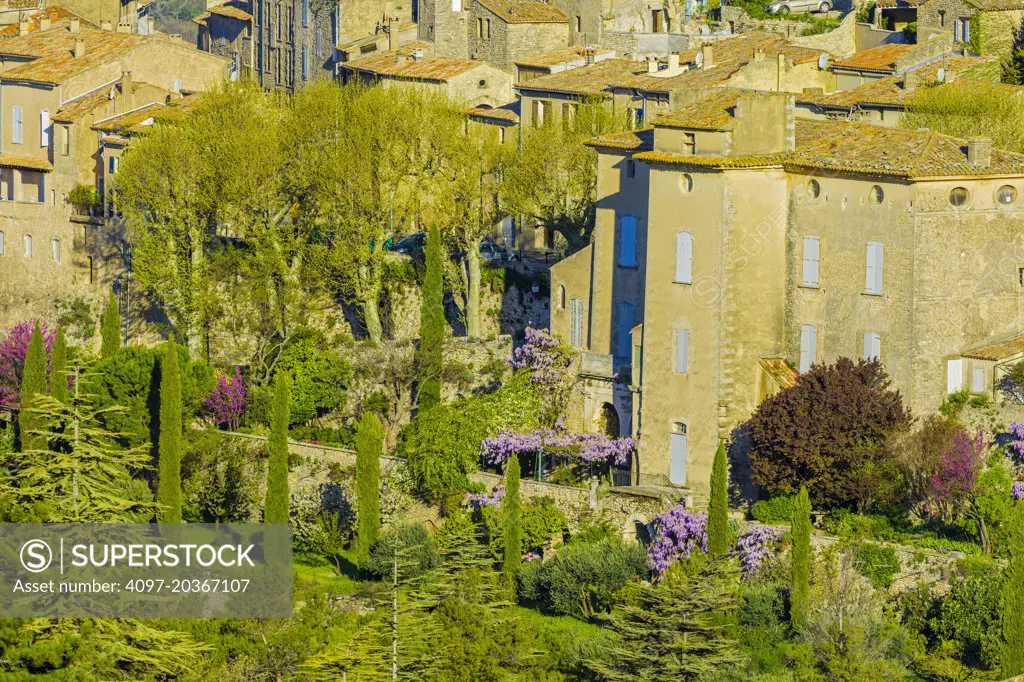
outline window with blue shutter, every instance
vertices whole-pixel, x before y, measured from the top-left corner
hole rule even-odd
[[[302,62],[301,66],[302,72],[302,76],[303,80],[307,80],[308,76],[309,56],[307,47],[303,47],[301,57]]]
[[[882,294],[883,272],[883,245],[878,242],[868,242],[867,246],[866,261],[866,276],[865,289],[867,293],[874,294]]]
[[[803,238],[803,252],[802,285],[809,287],[817,287],[819,284],[819,265],[820,245],[818,237],[814,236],[807,236]]]
[[[302,0],[302,10],[301,8],[302,16],[302,24],[304,27],[308,26],[308,15],[309,5],[308,0]]]
[[[816,327],[812,325],[805,325],[801,327],[799,367],[799,371],[803,373],[809,370],[816,360],[817,341],[816,336]]]
[[[619,265],[622,267],[636,267],[637,263],[636,245],[637,235],[637,219],[633,216],[628,215],[620,217],[620,234]]]
[[[692,262],[693,240],[692,234],[688,232],[677,232],[676,247],[675,282],[688,284],[692,283]]]
[[[689,335],[689,329],[677,329],[675,332],[675,373],[688,373]]]

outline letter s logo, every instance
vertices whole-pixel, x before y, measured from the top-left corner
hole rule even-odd
[[[20,554],[21,563],[25,569],[33,573],[38,573],[47,569],[52,562],[52,551],[47,543],[38,539],[34,539],[25,543],[22,548]]]

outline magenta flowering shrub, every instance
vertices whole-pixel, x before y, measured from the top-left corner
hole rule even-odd
[[[229,376],[225,373],[219,373],[217,377],[217,383],[211,395],[204,403],[204,411],[220,426],[235,430],[241,425],[245,412],[247,400],[247,393],[241,373],[240,368],[236,366],[233,375]]]
[[[542,559],[541,555],[535,551],[531,551],[522,556],[522,563],[526,563],[528,562]]]
[[[539,452],[564,454],[573,459],[587,463],[614,464],[620,466],[625,465],[629,460],[629,456],[635,452],[637,442],[632,438],[612,438],[600,433],[579,433],[543,428],[526,433],[517,433],[510,431],[503,431],[497,436],[485,439],[481,444],[481,455],[485,463],[492,465],[503,465],[512,455],[531,454]]]
[[[773,527],[757,525],[748,527],[741,533],[737,539],[735,551],[740,561],[744,578],[750,577],[758,572],[766,561],[774,557],[782,536],[781,530]]]
[[[1024,481],[1017,481],[1012,484],[1011,489],[1011,495],[1013,499],[1020,501],[1024,500]]]
[[[494,487],[490,494],[486,493],[476,494],[466,494],[466,500],[470,506],[477,510],[484,507],[492,507],[496,508],[500,507],[505,496],[506,490],[504,484],[499,484]]]
[[[36,320],[26,320],[15,324],[6,331],[0,341],[0,405],[9,405],[17,402],[19,395],[25,356],[33,333]],[[44,322],[40,321],[40,328],[47,354],[51,355],[53,343],[57,332],[56,327],[51,328]]]
[[[705,553],[708,551],[707,524],[707,514],[694,512],[680,505],[654,518],[654,538],[648,549],[648,560],[656,581],[660,581],[669,567],[677,561],[689,559],[695,549]]]
[[[985,464],[985,446],[983,433],[980,429],[973,437],[961,430],[954,437],[953,445],[944,453],[937,472],[932,479],[932,496],[941,503],[949,504],[971,497],[977,491],[979,479]]]
[[[515,349],[512,358],[508,361],[513,370],[528,369],[531,373],[531,382],[546,385],[556,384],[563,380],[565,371],[572,364],[573,354],[545,329],[537,329],[528,326],[525,330],[525,342]]]

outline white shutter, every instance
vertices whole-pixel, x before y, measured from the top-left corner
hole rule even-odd
[[[808,371],[816,359],[816,349],[817,345],[816,338],[816,327],[810,325],[806,325],[801,328],[801,338],[799,368],[800,373]]]
[[[577,347],[582,347],[583,343],[583,313],[582,302],[578,299],[572,299],[570,306],[570,345]]]
[[[802,284],[806,286],[818,286],[819,282],[819,258],[820,248],[819,239],[814,236],[808,236],[803,238],[803,263]]]
[[[23,112],[21,106],[15,106],[12,110],[12,143],[22,143],[23,139]]]
[[[42,110],[40,113],[40,147],[49,147],[50,139],[50,118],[48,110]]]
[[[883,245],[878,242],[868,242],[867,247],[866,280],[866,284],[865,288],[868,293],[878,294],[882,294],[883,268]]]
[[[620,244],[619,265],[623,267],[636,267],[637,263],[636,256],[637,221],[634,216],[627,215],[620,218]]]
[[[880,335],[872,332],[868,332],[864,334],[863,353],[863,358],[866,360],[875,360],[880,359]]]
[[[983,393],[985,390],[985,372],[984,368],[979,367],[977,368],[973,368],[972,379],[972,392],[977,393]]]
[[[675,371],[678,373],[688,373],[689,329],[677,329],[675,332],[675,344],[676,348],[675,365]]]
[[[677,235],[677,241],[675,281],[681,283],[692,283],[692,235],[687,232],[679,232]]]
[[[963,386],[962,359],[956,359],[947,361],[947,393],[954,393],[960,390]]]

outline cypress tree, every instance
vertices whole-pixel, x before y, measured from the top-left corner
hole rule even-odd
[[[101,336],[102,340],[101,351],[101,358],[105,359],[115,354],[120,347],[121,331],[121,320],[115,295],[112,292],[109,297],[108,302],[103,314],[101,324]]]
[[[62,403],[67,401],[67,355],[65,335],[63,327],[59,327],[52,348],[51,367],[50,394],[53,398]]]
[[[181,383],[177,345],[172,337],[165,346],[160,362],[159,424],[158,449],[159,475],[157,501],[162,507],[160,521],[168,523],[180,523],[182,519],[181,500],[181,444],[183,425]]]
[[[271,432],[268,443],[268,469],[267,490],[264,513],[264,523],[288,523],[289,501],[288,461],[289,454],[288,445],[288,434],[290,419],[290,376],[284,372],[278,372],[274,379],[274,393],[270,428]]]
[[[520,569],[522,561],[522,506],[520,492],[520,464],[516,455],[512,455],[508,460],[505,471],[505,496],[502,502],[504,555],[503,560],[503,576],[509,586],[515,586],[515,578]]]
[[[43,428],[43,421],[34,408],[38,407],[38,396],[47,394],[47,354],[39,323],[37,320],[25,354],[20,392],[20,402],[18,416],[18,431],[22,451],[42,449],[46,447],[46,438],[32,433]]]
[[[436,225],[430,227],[427,236],[425,250],[426,269],[423,282],[420,328],[419,367],[417,405],[419,413],[424,413],[441,402],[441,380],[445,331],[445,322],[443,299],[443,252],[439,229]]]
[[[356,542],[360,563],[368,557],[370,548],[377,539],[380,531],[380,503],[379,496],[380,474],[380,459],[383,449],[383,428],[377,417],[371,412],[365,410],[358,424],[355,436],[356,462],[356,489],[358,509],[358,529]]]
[[[794,629],[804,625],[810,604],[810,561],[811,557],[810,534],[810,503],[806,488],[802,486],[795,503],[791,523],[792,547],[791,551],[792,563],[791,609],[791,623]]]
[[[710,495],[708,517],[708,542],[709,554],[713,557],[721,556],[727,553],[729,548],[728,501],[728,481],[726,449],[724,442],[720,440],[713,464],[713,468],[710,483]]]
[[[1003,638],[1001,656],[1001,671],[1003,679],[1024,674],[1024,611],[1021,607],[1024,602],[1024,502],[1016,502],[1012,513],[1009,536],[1010,559],[1006,569],[1001,598]]]

